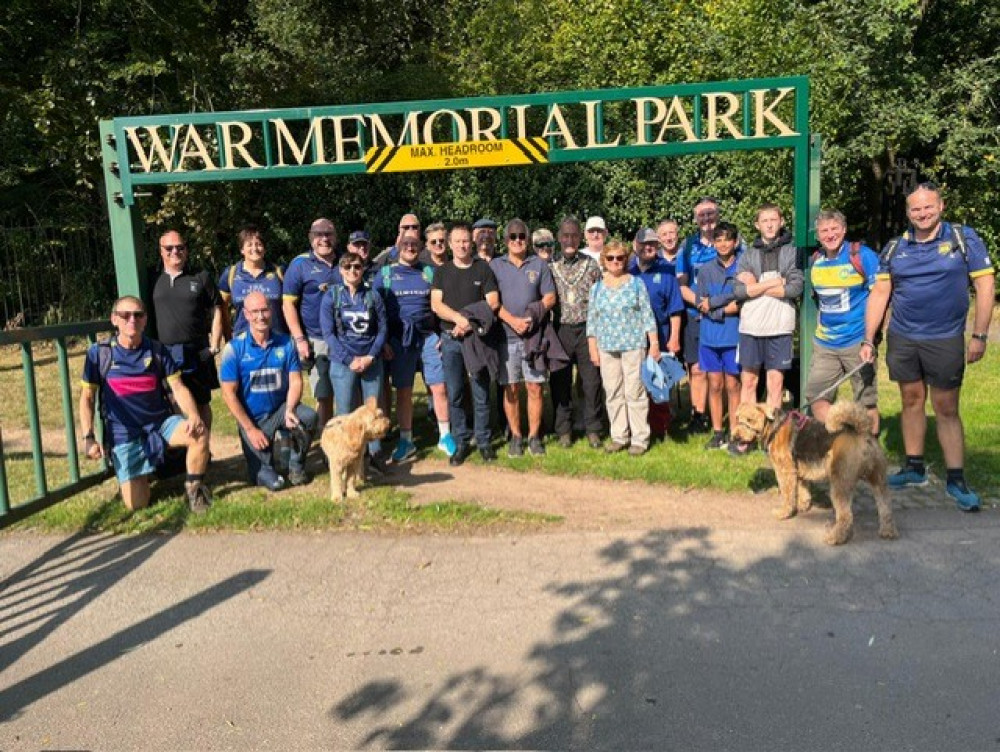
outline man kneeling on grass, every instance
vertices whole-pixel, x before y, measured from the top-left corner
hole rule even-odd
[[[249,328],[230,342],[223,351],[221,373],[222,394],[238,425],[250,482],[274,492],[284,488],[287,481],[275,470],[274,443],[275,435],[282,428],[298,431],[300,440],[295,442],[289,457],[287,483],[294,486],[310,482],[303,467],[318,417],[314,410],[300,403],[303,386],[299,356],[290,336],[271,331],[271,308],[262,293],[252,292],[245,298],[244,309]]]
[[[203,481],[209,458],[208,433],[192,395],[181,380],[179,367],[163,345],[145,336],[146,312],[141,299],[126,295],[113,304],[111,320],[118,333],[108,342],[91,345],[85,357],[79,416],[84,433],[84,452],[91,460],[109,456],[119,482],[124,505],[130,510],[146,508],[150,497],[149,477],[164,460],[166,447],[187,447],[185,491],[191,512],[204,513],[211,502],[211,496]],[[100,389],[105,446],[98,444],[95,435],[95,397]],[[169,387],[178,405],[188,419],[174,413],[163,383]]]

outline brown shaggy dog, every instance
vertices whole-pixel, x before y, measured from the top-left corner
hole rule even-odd
[[[382,438],[390,429],[390,421],[377,406],[376,400],[372,398],[348,415],[335,417],[329,420],[325,426],[321,438],[321,447],[328,459],[331,485],[331,499],[343,501],[345,497],[358,497],[357,484],[364,484],[363,465],[365,450],[368,441]]]
[[[870,435],[870,419],[864,407],[856,402],[836,402],[829,410],[825,424],[797,413],[784,413],[764,404],[742,403],[737,410],[737,426],[733,432],[733,438],[745,442],[759,440],[767,449],[776,475],[783,504],[775,513],[779,519],[786,519],[811,508],[811,497],[803,481],[829,479],[831,499],[835,514],[835,523],[826,536],[826,542],[835,545],[846,543],[853,534],[852,500],[858,480],[865,480],[873,488],[879,519],[879,536],[885,539],[897,538],[887,486],[887,460],[876,439]]]

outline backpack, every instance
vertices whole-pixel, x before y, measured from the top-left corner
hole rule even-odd
[[[186,470],[186,448],[167,446],[164,463],[156,468],[155,473],[158,478],[163,479],[172,477]],[[152,361],[161,393],[168,405],[173,405],[169,394],[164,386],[165,372],[163,365],[165,346],[157,340],[147,339],[151,347]],[[111,459],[112,443],[112,434],[105,400],[101,399],[98,412],[102,428],[102,446],[107,467],[114,469]],[[112,348],[115,341],[113,337],[109,339],[98,341],[98,369],[101,382],[106,384],[108,375],[113,363]]]
[[[395,264],[389,264],[381,267],[380,271],[382,280],[383,289],[387,291],[391,290],[392,278],[392,268]],[[434,270],[430,265],[425,264],[422,269],[422,276],[429,286],[433,284]]]
[[[343,324],[341,316],[341,311],[343,303],[343,285],[336,285],[331,290],[331,294],[333,301],[333,319],[336,334],[338,338],[343,338]],[[370,320],[375,308],[374,291],[369,285],[365,291],[364,300],[369,318]]]
[[[233,286],[237,270],[238,264],[234,264],[229,267],[227,278],[230,295],[232,294]],[[283,272],[281,266],[276,264],[275,267],[275,272],[279,280],[283,282]]]
[[[850,253],[849,257],[851,265],[862,279],[867,279],[867,275],[860,257],[860,250],[862,246],[861,241],[852,241],[850,244]],[[812,255],[811,260],[813,264],[823,255],[821,250],[817,249]]]
[[[961,251],[964,262],[968,265],[968,250],[964,235],[964,226],[955,224],[950,224],[950,228],[953,242]],[[882,253],[882,259],[887,268],[901,241],[903,236],[898,236],[891,239]]]

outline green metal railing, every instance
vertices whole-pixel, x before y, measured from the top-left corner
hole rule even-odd
[[[7,460],[3,440],[3,426],[0,424],[0,529],[102,482],[112,474],[104,464],[100,470],[86,475],[81,475],[77,445],[67,339],[83,337],[94,343],[97,334],[111,331],[110,321],[91,321],[80,323],[21,329],[0,332],[0,347],[18,346],[21,351],[24,392],[36,495],[17,504],[12,504],[8,483]],[[33,346],[41,342],[53,342],[56,351],[62,418],[64,424],[69,482],[50,490],[46,472]],[[100,431],[101,427],[96,424],[95,429]]]

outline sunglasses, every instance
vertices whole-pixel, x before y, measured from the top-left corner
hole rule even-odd
[[[409,224],[405,225],[400,225],[400,230],[416,230],[420,228],[420,224]]]
[[[509,241],[523,241],[527,240],[527,233],[511,233],[507,236]]]
[[[360,264],[349,264],[342,267],[342,269],[346,270],[355,271],[359,271],[363,269],[363,266]]]
[[[604,256],[606,262],[624,262],[627,257],[624,255],[616,255],[610,256]]]
[[[161,245],[161,249],[169,253],[179,253],[183,252],[187,250],[187,246],[184,244],[178,244],[176,245]]]
[[[426,242],[430,245],[434,245],[435,246],[440,245],[444,245],[446,240],[442,239],[431,239]]]
[[[146,317],[146,313],[143,311],[133,311],[115,311],[115,315],[120,318],[126,320],[141,320]]]
[[[532,244],[537,248],[553,248],[555,244],[552,242],[545,241],[543,242],[539,242]]]

